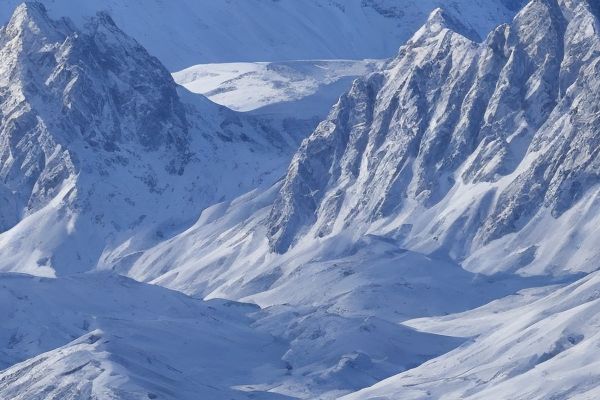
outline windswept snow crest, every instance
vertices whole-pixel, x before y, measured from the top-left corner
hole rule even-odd
[[[385,60],[315,60],[305,61],[205,64],[193,66],[173,74],[175,81],[192,92],[203,94],[213,101],[237,111],[245,112],[258,118],[297,139],[298,143],[309,135],[326,116],[331,108],[357,77],[369,74],[382,68],[385,64]]]

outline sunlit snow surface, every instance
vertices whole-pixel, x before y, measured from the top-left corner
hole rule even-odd
[[[311,113],[323,114],[327,112],[343,92],[349,88],[352,80],[359,76],[366,75],[381,68],[384,62],[375,60],[318,60],[316,61],[301,61],[207,64],[197,65],[173,74],[175,81],[195,93],[203,94],[213,101],[237,111],[255,111],[263,113],[276,112],[277,107],[268,107],[280,103],[293,102],[299,117]],[[303,107],[296,103],[305,98]],[[287,112],[292,115],[291,109]]]
[[[426,331],[473,337],[468,343],[445,355],[422,365],[415,369],[383,381],[370,388],[343,398],[348,400],[369,399],[504,399],[596,399],[600,394],[598,348],[599,344],[600,276],[595,272],[580,280],[563,288],[553,287],[526,291],[517,296],[513,296],[465,313],[431,320],[416,320],[407,324]]]

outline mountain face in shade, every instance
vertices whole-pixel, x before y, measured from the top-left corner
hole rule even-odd
[[[252,327],[257,306],[224,301],[205,302],[156,286],[143,284],[124,277],[103,273],[91,273],[68,277],[43,278],[14,274],[0,274],[0,312],[3,316],[3,328],[0,334],[3,344],[0,354],[0,397],[8,399],[57,398],[69,400],[96,399],[147,399],[160,398],[195,399],[199,397],[215,399],[281,399],[285,397],[255,392],[245,393],[234,388],[270,376],[284,376],[286,366],[280,359],[285,349],[282,342],[274,341],[272,336]]]
[[[0,270],[25,271],[37,274],[54,274],[57,268],[65,271],[86,270],[95,266],[106,246],[117,246],[137,234],[154,241],[186,221],[191,220],[207,205],[240,193],[277,178],[293,146],[293,141],[260,122],[211,103],[202,96],[192,94],[177,86],[168,71],[136,42],[120,31],[105,13],[91,19],[83,30],[78,30],[67,20],[51,20],[40,3],[25,3],[17,8],[9,23],[0,32],[0,56],[3,61],[0,71],[0,112],[2,119],[0,138],[0,200],[2,204],[0,215],[0,251],[3,255]],[[15,236],[33,238],[28,244],[16,244]]]

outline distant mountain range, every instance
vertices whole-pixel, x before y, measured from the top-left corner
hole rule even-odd
[[[450,2],[439,0],[233,0],[224,1],[204,0],[80,0],[75,6],[72,0],[43,0],[53,18],[68,16],[79,26],[98,11],[106,11],[121,29],[139,42],[173,72],[198,64],[212,63],[298,60],[387,58],[393,56],[400,45],[412,35],[426,19],[429,12],[437,6],[443,6],[451,13],[462,20],[483,37],[498,23],[508,20],[524,1],[520,0],[481,0],[470,2]],[[6,23],[20,0],[4,0],[0,5],[0,24]]]

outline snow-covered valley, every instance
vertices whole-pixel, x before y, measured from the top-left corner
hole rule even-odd
[[[6,24],[0,31],[0,397],[4,399],[453,399],[592,399],[598,397],[598,319],[600,235],[600,8],[593,0],[465,1],[460,2],[267,0],[213,2],[178,0],[176,7],[162,2],[82,1],[80,6],[61,0],[17,4],[9,0],[0,6]]]

